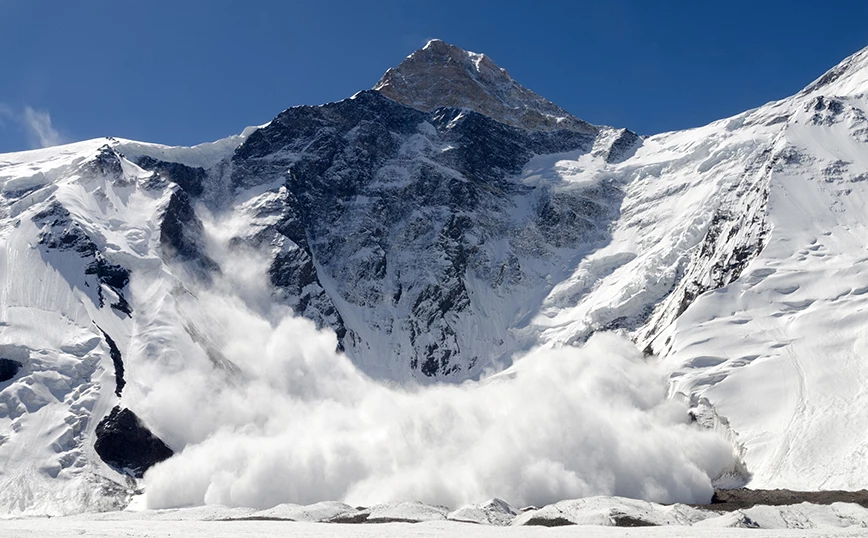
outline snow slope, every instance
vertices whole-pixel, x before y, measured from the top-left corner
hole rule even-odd
[[[728,436],[744,457],[754,487],[808,489],[858,489],[865,486],[866,424],[864,387],[866,383],[866,276],[865,212],[868,193],[868,52],[862,50],[795,96],[698,129],[649,137],[630,159],[597,171],[623,184],[626,193],[610,244],[581,261],[575,273],[555,287],[533,325],[550,345],[580,341],[593,331],[615,327],[629,330],[641,348],[658,354],[670,374],[672,393],[691,401],[698,419]],[[573,181],[586,179],[584,170]]]
[[[96,456],[90,441],[98,420],[112,407],[115,388],[114,370],[102,330],[125,344],[131,330],[128,316],[105,302],[119,300],[124,288],[92,272],[108,259],[122,261],[127,265],[148,267],[149,220],[165,200],[164,193],[141,191],[134,186],[145,176],[131,164],[123,170],[124,181],[116,181],[93,166],[104,141],[88,142],[0,158],[4,224],[0,233],[0,326],[0,354],[24,365],[16,377],[0,384],[0,460],[4,461],[1,478],[0,503],[6,510],[41,509],[46,511],[117,506],[117,490],[125,490],[105,476],[116,477]],[[82,476],[90,485],[86,488],[66,477]],[[57,248],[48,247],[54,240],[60,244]]]
[[[185,350],[175,337],[189,337],[175,318],[167,335],[159,332],[167,324],[160,314],[148,315],[173,296],[177,284],[166,264],[171,244],[160,230],[178,199],[178,186],[136,166],[118,152],[131,148],[160,156],[166,148],[110,139],[99,139],[53,148],[0,156],[0,357],[22,365],[14,377],[0,383],[0,506],[4,512],[63,513],[123,507],[135,484],[102,462],[93,448],[97,424],[116,405],[134,405],[148,385],[149,360],[159,357],[164,369],[171,367],[171,358]],[[112,345],[120,349],[120,362],[112,356]],[[197,148],[186,148],[189,156],[201,154]]]
[[[864,291],[868,280],[863,272],[868,130],[865,95],[868,90],[868,49],[843,61],[796,96],[696,129],[650,137],[625,161],[610,163],[579,156],[565,155],[535,159],[526,165],[522,180],[563,192],[597,182],[610,182],[623,188],[624,197],[608,244],[580,260],[572,275],[556,283],[527,329],[552,346],[580,342],[595,331],[612,329],[628,331],[643,349],[659,354],[672,379],[672,391],[692,402],[701,421],[725,433],[744,456],[755,487],[864,488],[865,423],[863,390],[865,379]]]
[[[791,120],[778,142],[782,157],[771,171],[768,219],[772,231],[764,252],[748,266],[744,277],[725,289],[698,300],[673,327],[665,363],[674,371],[673,390],[706,399],[737,433],[737,440],[745,449],[745,459],[756,487],[859,489],[865,486],[864,465],[868,446],[865,385],[868,381],[868,324],[868,274],[865,209],[868,198],[868,123],[863,112],[868,108],[865,98],[810,93],[790,104]]]

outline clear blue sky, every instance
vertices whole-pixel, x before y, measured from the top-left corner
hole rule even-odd
[[[172,144],[193,144],[235,134],[247,125],[264,123],[288,106],[336,101],[374,84],[385,70],[433,37],[488,55],[523,84],[589,122],[629,127],[644,134],[700,125],[794,93],[848,55],[868,44],[868,1],[729,1],[725,2],[628,0],[537,2],[450,0],[351,1],[117,0],[0,0],[0,152],[20,150],[59,140],[70,141],[109,135]]]

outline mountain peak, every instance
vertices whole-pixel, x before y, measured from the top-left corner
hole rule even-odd
[[[465,54],[468,52],[456,46],[451,45],[442,40],[437,38],[434,38],[427,41],[426,45],[412,54],[415,54],[421,52],[438,53],[442,54],[443,53],[453,52],[461,54]]]
[[[560,107],[517,83],[506,70],[498,66],[486,55],[467,51],[438,39],[431,39],[425,46],[406,57],[398,66],[387,71],[374,88],[385,96],[404,105],[427,112],[441,107],[466,108],[480,113],[506,124],[530,130],[550,131],[563,129],[584,132],[597,132],[595,127],[573,116]]]

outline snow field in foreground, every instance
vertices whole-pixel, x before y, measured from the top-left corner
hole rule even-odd
[[[183,536],[190,538],[205,537],[251,537],[274,536],[359,538],[368,537],[436,537],[441,536],[486,537],[538,537],[553,538],[581,536],[586,537],[693,537],[724,538],[748,536],[757,538],[786,537],[848,537],[865,535],[865,528],[835,529],[796,529],[774,530],[734,528],[705,528],[668,526],[635,528],[582,526],[548,527],[495,527],[447,521],[418,523],[390,523],[365,525],[272,521],[166,521],[147,519],[120,521],[94,521],[83,518],[42,518],[3,521],[3,535],[12,538],[60,538],[85,536],[114,538],[118,536],[137,537]]]
[[[207,506],[181,509],[103,512],[53,518],[30,518],[2,519],[3,536],[77,536],[85,533],[91,536],[161,536],[181,533],[185,536],[256,536],[288,534],[294,536],[543,536],[740,536],[747,532],[752,536],[863,536],[868,528],[868,509],[853,503],[821,505],[807,503],[785,506],[758,506],[730,512],[722,512],[676,504],[669,506],[616,497],[592,497],[561,502],[538,509],[519,510],[497,499],[478,505],[469,505],[450,512],[446,508],[414,502],[391,503],[365,508],[334,502],[325,502],[307,506],[287,504],[264,510]]]

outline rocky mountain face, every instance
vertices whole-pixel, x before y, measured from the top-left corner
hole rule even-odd
[[[512,127],[472,111],[442,108],[428,114],[402,105],[370,90],[343,102],[316,107],[298,107],[285,111],[241,145],[232,158],[231,182],[235,192],[264,184],[281,186],[253,200],[254,219],[271,219],[241,239],[256,246],[268,244],[278,249],[269,272],[273,284],[296,310],[337,332],[344,349],[369,372],[380,377],[463,380],[473,376],[515,347],[507,332],[521,315],[518,305],[537,298],[548,274],[564,262],[605,239],[608,225],[616,218],[620,191],[604,183],[566,192],[518,181],[524,167],[534,155],[570,152],[587,155],[594,147],[596,134],[573,131],[530,131]]]

